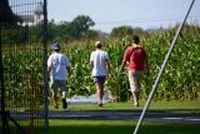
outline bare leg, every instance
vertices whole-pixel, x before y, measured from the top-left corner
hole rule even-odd
[[[66,91],[62,91],[62,98],[63,108],[66,109],[68,107],[66,99]]]
[[[57,96],[57,92],[53,91],[52,90],[52,94],[53,102],[57,109],[58,104],[57,99],[58,101]]]
[[[132,92],[134,103],[134,105],[138,107],[139,105],[139,91],[134,91]]]
[[[102,106],[103,102],[103,98],[104,92],[103,91],[104,85],[97,83],[96,82],[96,87],[97,99],[99,106]]]
[[[65,99],[66,97],[66,91],[62,91],[62,98]]]

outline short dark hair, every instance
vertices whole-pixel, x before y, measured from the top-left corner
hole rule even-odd
[[[140,41],[139,36],[135,35],[133,35],[132,40],[134,43],[138,44]]]
[[[54,49],[55,52],[60,52],[60,48],[58,49]]]
[[[102,43],[100,41],[96,41],[95,44],[96,48],[100,48],[98,49],[102,48]]]
[[[102,44],[101,43],[97,45],[96,48],[100,48],[98,49],[102,48]]]

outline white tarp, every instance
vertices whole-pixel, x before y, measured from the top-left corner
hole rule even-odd
[[[68,103],[73,104],[77,104],[92,103],[97,103],[97,95],[95,94],[92,95],[87,97],[85,96],[73,96],[72,98],[68,98],[67,101]],[[111,92],[106,90],[104,93],[103,99],[103,103],[107,103],[113,101],[113,98]]]

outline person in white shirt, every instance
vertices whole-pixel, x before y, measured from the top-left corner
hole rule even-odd
[[[96,50],[91,53],[90,58],[90,64],[92,67],[92,76],[94,80],[95,83],[97,96],[98,106],[103,106],[103,97],[104,93],[103,88],[104,90],[104,84],[107,76],[110,70],[110,66],[108,53],[107,52],[102,50],[102,43],[99,41],[98,40],[95,44]]]
[[[58,42],[56,42],[51,45],[52,53],[49,57],[47,63],[48,68],[48,72],[50,79],[50,86],[52,93],[52,97],[54,102],[55,108],[58,108],[57,93],[57,92],[59,88],[62,92],[62,100],[63,108],[65,109],[67,108],[66,95],[67,90],[66,86],[66,82],[68,78],[68,76],[70,69],[70,64],[68,59],[65,55],[60,53],[60,46]]]

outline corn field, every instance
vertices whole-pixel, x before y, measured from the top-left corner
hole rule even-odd
[[[178,39],[176,47],[170,58],[155,95],[155,98],[160,100],[165,99],[169,100],[174,99],[196,99],[200,97],[200,42],[199,38],[200,34],[200,30],[199,27],[186,27],[181,34],[179,39]],[[72,66],[72,75],[71,75],[68,83],[68,87],[71,95],[78,94],[87,95],[95,92],[95,88],[91,76],[91,68],[89,65],[89,57],[91,52],[95,49],[94,45],[94,41],[85,41],[81,42],[79,41],[67,44],[63,43],[64,47],[63,52],[66,52],[71,62]],[[148,94],[151,89],[158,72],[175,34],[175,30],[171,30],[166,32],[152,34],[146,37],[142,38],[142,43],[144,47],[148,53],[151,73],[150,76],[144,76],[142,83],[142,97],[146,98]],[[130,38],[128,36],[120,39],[104,40],[104,48],[109,54],[111,62],[111,72],[112,76],[107,79],[106,85],[106,89],[110,89],[118,98],[120,100],[128,100],[128,91],[129,87],[128,80],[126,73],[119,73],[119,67],[121,63],[124,50],[130,42]]]
[[[196,26],[191,26],[186,28],[182,32],[175,48],[171,56],[164,73],[158,86],[158,88],[154,97],[156,100],[189,99],[200,99],[200,38],[200,28]],[[26,103],[25,99],[31,99],[25,92],[29,92],[27,87],[27,78],[31,81],[31,77],[37,77],[37,83],[41,83],[39,87],[34,87],[35,91],[42,92],[43,87],[42,78],[43,80],[42,68],[35,68],[34,65],[41,61],[42,55],[35,52],[29,51],[30,52],[24,51],[20,46],[20,48],[15,55],[4,53],[3,58],[7,65],[7,70],[12,74],[13,72],[13,77],[19,77],[17,81],[12,81],[12,77],[6,82],[7,92],[14,92],[10,99],[13,105],[21,105],[20,101]],[[91,75],[91,68],[89,64],[90,53],[95,49],[94,40],[85,40],[83,41],[74,41],[69,43],[61,42],[61,52],[67,55],[71,64],[71,72],[67,83],[68,91],[68,96],[79,95],[89,95],[95,93],[95,87]],[[120,102],[129,99],[129,91],[128,93],[129,85],[126,71],[120,74],[119,69],[124,51],[128,44],[130,44],[130,39],[128,35],[127,37],[103,40],[103,49],[107,51],[109,55],[111,63],[111,74],[106,82],[105,89],[110,89]],[[158,72],[175,34],[175,30],[169,30],[171,31],[153,33],[141,38],[142,42],[141,43],[148,53],[150,68],[150,76],[144,76],[142,80],[141,97],[146,98],[151,89]],[[31,86],[32,81],[29,82],[29,86]],[[21,94],[19,98],[16,94]],[[21,97],[23,93],[25,96]],[[49,56],[50,54],[50,48],[49,50]],[[22,74],[24,75],[17,75]]]

